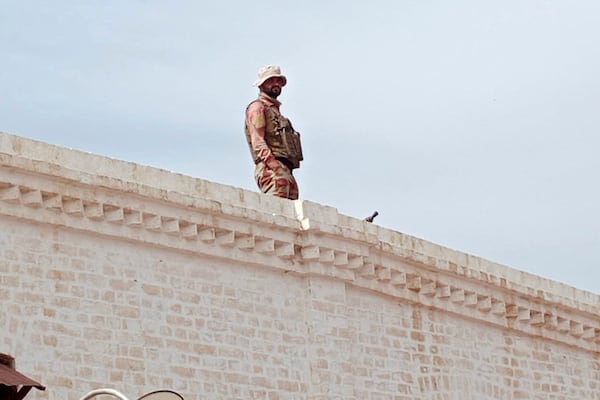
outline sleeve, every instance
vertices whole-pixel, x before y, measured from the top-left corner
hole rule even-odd
[[[249,130],[251,145],[254,152],[259,158],[263,162],[271,169],[276,169],[280,167],[280,163],[276,159],[265,141],[265,131],[266,123],[264,110],[265,106],[260,101],[256,101],[249,106],[246,113],[246,122]]]

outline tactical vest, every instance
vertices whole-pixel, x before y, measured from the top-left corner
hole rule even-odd
[[[280,113],[276,107],[263,103],[266,124],[265,129],[265,141],[273,154],[277,158],[282,158],[287,160],[292,168],[298,168],[303,158],[300,139],[300,134],[294,130],[290,121]],[[254,162],[258,164],[259,158],[252,148],[248,126],[246,125],[245,129],[246,137]]]

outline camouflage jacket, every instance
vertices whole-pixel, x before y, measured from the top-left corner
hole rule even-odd
[[[291,122],[280,113],[279,108],[281,103],[262,92],[257,99],[249,104],[246,110],[245,131],[248,144],[255,163],[262,162],[272,169],[279,168],[282,161],[289,169],[298,168],[303,158],[299,133],[294,130]]]

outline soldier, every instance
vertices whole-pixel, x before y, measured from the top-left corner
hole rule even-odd
[[[255,84],[260,90],[258,98],[249,104],[246,109],[245,126],[246,137],[255,165],[255,178],[259,188],[264,193],[294,200],[298,198],[298,187],[292,170],[298,168],[303,159],[299,133],[294,130],[290,121],[281,114],[279,108],[281,104],[277,99],[287,82],[286,76],[282,75],[279,66],[268,65],[260,69]]]

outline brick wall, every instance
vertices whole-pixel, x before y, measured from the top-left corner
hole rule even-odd
[[[76,400],[92,388],[113,387],[133,399],[152,390],[167,388],[180,392],[187,399],[593,399],[600,400],[600,324],[598,296],[340,215],[334,209],[307,202],[290,202],[165,172],[0,134],[0,351],[15,356],[17,369],[47,386],[46,392],[32,390],[27,399]],[[90,158],[94,158],[94,171],[84,169]]]

